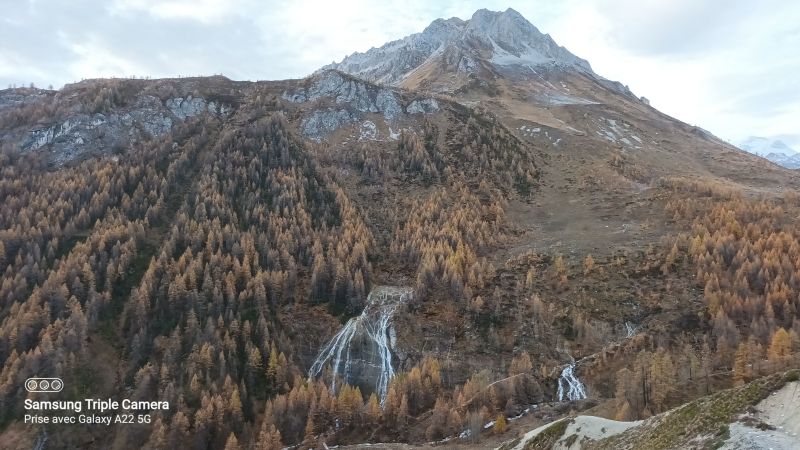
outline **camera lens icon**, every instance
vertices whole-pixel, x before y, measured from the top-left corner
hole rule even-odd
[[[63,388],[63,381],[59,378],[28,378],[24,384],[25,388],[29,392],[60,392]]]

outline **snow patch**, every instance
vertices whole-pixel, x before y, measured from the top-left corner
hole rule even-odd
[[[800,410],[796,407],[800,402],[800,382],[791,382],[761,401],[755,408],[755,413],[745,415],[741,418],[749,418],[764,422],[774,428],[763,430],[742,422],[735,422],[730,425],[730,436],[721,448],[726,450],[741,449],[762,449],[787,450],[800,448]]]
[[[526,433],[511,450],[523,450],[529,442],[541,433],[561,420],[565,420],[569,422],[563,434],[556,442],[552,448],[575,450],[582,448],[586,440],[595,441],[619,434],[633,427],[640,425],[642,421],[625,422],[617,421],[591,416],[577,416],[571,419],[567,418],[548,423]],[[508,448],[506,443],[499,448]],[[572,438],[573,435],[578,438]]]
[[[623,122],[618,122],[618,120],[601,117],[596,120],[592,120],[598,129],[594,132],[599,136],[613,143],[618,143],[625,147],[632,149],[641,149],[643,142],[642,138],[632,132],[633,128],[629,123]]]
[[[502,66],[509,65],[516,65],[539,66],[547,64],[555,64],[555,59],[549,58],[543,55],[526,44],[519,54],[513,54],[503,49],[490,37],[489,41],[492,46],[492,57],[490,60],[493,64]]]
[[[580,97],[559,93],[551,93],[549,94],[540,94],[536,96],[536,99],[544,104],[553,106],[576,105],[589,105],[598,104],[600,103]]]
[[[522,133],[524,137],[533,137],[542,131],[540,127],[531,127],[523,125],[518,128]]]

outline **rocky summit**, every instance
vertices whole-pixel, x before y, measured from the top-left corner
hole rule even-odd
[[[591,68],[588,62],[577,57],[564,48],[557,45],[549,35],[545,35],[513,9],[509,9],[500,13],[480,9],[467,22],[457,18],[439,19],[431,23],[424,31],[370,50],[364,53],[355,53],[322,69],[337,69],[370,80],[386,84],[399,84],[413,72],[433,59],[446,54],[450,64],[459,72],[472,73],[478,70],[480,64],[488,62],[495,66],[520,66],[531,69],[535,67],[545,70],[552,68],[574,69],[591,73]]]

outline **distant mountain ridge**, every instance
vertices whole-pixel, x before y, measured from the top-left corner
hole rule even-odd
[[[751,136],[740,143],[738,147],[743,150],[756,155],[761,156],[770,161],[787,168],[794,169],[800,168],[800,154],[781,139],[777,137],[763,137]]]

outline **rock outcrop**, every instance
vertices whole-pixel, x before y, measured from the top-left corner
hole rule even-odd
[[[315,108],[302,120],[301,130],[305,137],[320,142],[333,132],[347,125],[358,123],[371,129],[368,139],[380,139],[374,120],[364,120],[371,114],[382,116],[384,123],[389,127],[405,120],[409,114],[433,113],[439,111],[439,105],[435,98],[414,99],[405,106],[402,95],[391,87],[380,86],[351,77],[336,71],[331,70],[319,73],[309,78],[305,87],[283,93],[283,99],[293,103],[316,103],[320,106]],[[392,138],[387,132],[383,137]]]
[[[140,140],[161,136],[169,132],[174,124],[205,113],[226,117],[231,114],[231,106],[191,96],[170,98],[164,101],[153,95],[138,95],[133,104],[92,113],[77,103],[58,116],[48,120],[51,122],[35,128],[23,127],[6,131],[0,138],[0,142],[17,147],[24,152],[39,150],[46,152],[53,163],[60,165],[87,154],[99,154],[113,152]],[[0,109],[25,105],[35,108],[39,103],[45,103],[53,92],[34,89],[11,89],[0,92]]]

